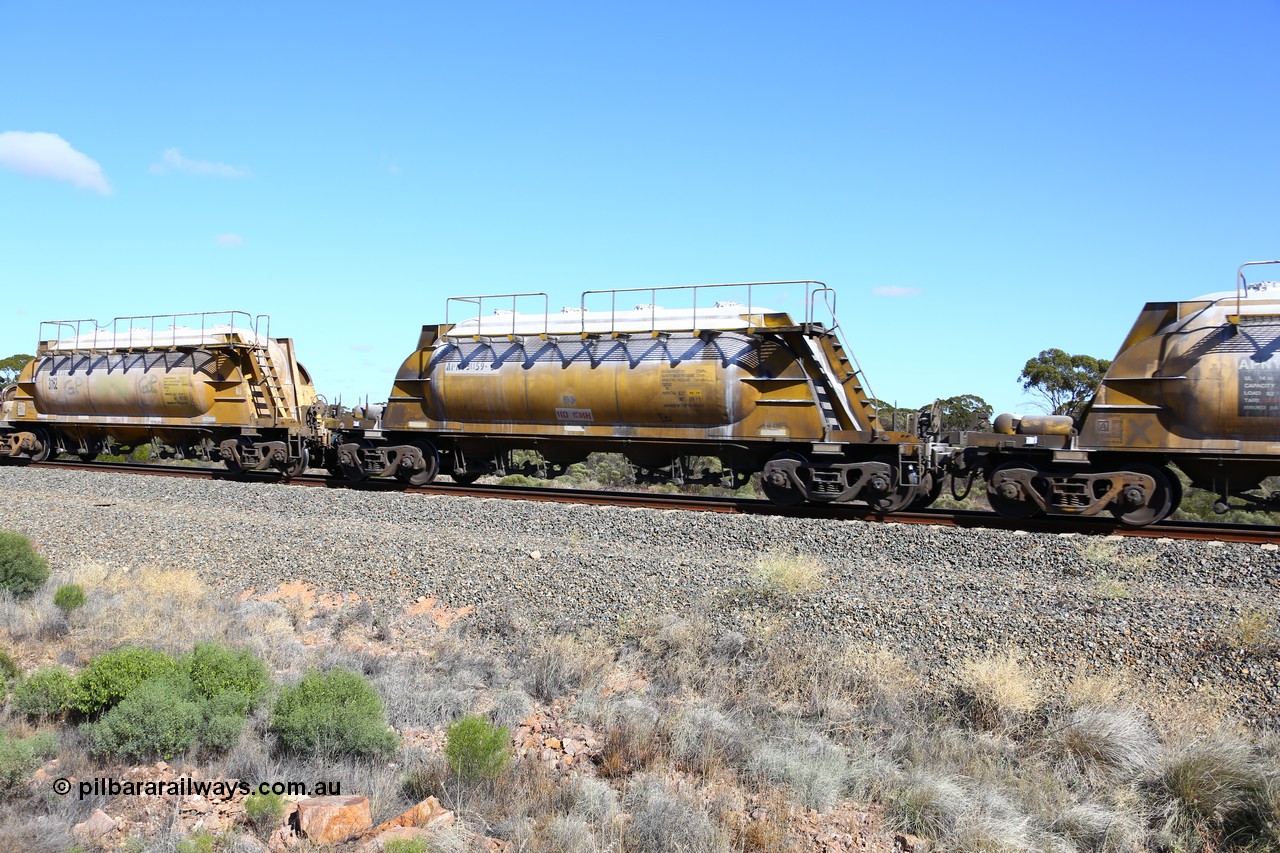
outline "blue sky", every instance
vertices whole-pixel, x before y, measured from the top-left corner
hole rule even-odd
[[[1280,256],[1280,66],[1273,55],[1280,3],[729,3],[37,4],[0,0],[0,355],[33,349],[39,320],[233,308],[273,315],[273,332],[291,336],[329,398],[383,397],[422,325],[442,321],[448,295],[548,290],[554,310],[585,289],[773,279],[820,279],[840,291],[839,319],[878,396],[908,406],[951,394],[978,393],[999,409],[1033,409],[1015,381],[1024,361],[1046,347],[1110,357],[1143,303],[1229,289],[1241,261]]]

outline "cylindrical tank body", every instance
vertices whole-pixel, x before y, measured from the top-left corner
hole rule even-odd
[[[222,378],[217,372],[218,358],[213,352],[198,350],[188,352],[172,351],[145,353],[91,353],[42,356],[34,373],[34,400],[39,411],[51,415],[78,415],[191,418],[207,414],[214,404],[214,388],[210,383]]]
[[[1074,423],[1072,417],[1057,415],[1026,415],[1007,413],[1002,413],[993,420],[993,431],[999,434],[1044,435],[1070,436]]]
[[[427,414],[436,420],[476,423],[580,424],[681,427],[714,427],[738,422],[750,412],[760,394],[741,380],[752,375],[759,357],[749,337],[728,333],[706,338],[677,334],[662,338],[644,337],[553,342],[531,339],[524,343],[497,340],[493,344],[463,340],[441,342],[432,352],[425,392]]]
[[[1137,326],[1127,345],[1117,356],[1107,376],[1100,400],[1115,407],[1136,404],[1160,407],[1160,421],[1171,435],[1187,440],[1262,440],[1274,442],[1280,430],[1280,300],[1253,296],[1239,300],[1233,295],[1226,297],[1211,296],[1187,302],[1149,305],[1138,325],[1148,325],[1141,335]]]

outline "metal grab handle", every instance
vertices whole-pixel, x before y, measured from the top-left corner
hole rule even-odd
[[[1274,264],[1280,264],[1280,259],[1275,260],[1253,261],[1246,262],[1239,267],[1237,271],[1237,295],[1236,316],[1238,322],[1241,315],[1241,306],[1244,293],[1247,289],[1247,284],[1244,271],[1246,267],[1267,265]]]
[[[543,317],[544,321],[542,334],[547,335],[549,320],[549,298],[546,292],[521,292],[521,293],[491,294],[471,296],[451,297],[446,300],[446,310],[445,325],[450,325],[450,307],[452,302],[458,302],[475,305],[477,324],[477,333],[482,334],[484,330],[484,314],[483,307],[485,300],[502,299],[511,299],[511,329],[508,334],[514,336],[518,318],[516,308],[518,299],[530,297],[541,297],[543,301]]]

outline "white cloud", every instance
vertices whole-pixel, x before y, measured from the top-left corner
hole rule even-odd
[[[97,162],[75,149],[58,134],[42,132],[7,131],[0,134],[0,165],[28,176],[47,177],[68,182],[85,189],[89,189],[109,196],[113,191]]]
[[[897,298],[918,296],[921,292],[921,288],[896,286],[881,286],[873,289],[872,294],[877,296]]]
[[[239,248],[244,246],[245,242],[241,236],[233,233],[226,233],[215,236],[214,241],[217,246],[224,248]]]
[[[250,174],[248,169],[232,166],[227,164],[193,160],[183,157],[178,148],[169,148],[164,151],[160,161],[151,165],[150,172],[157,174],[167,174],[171,172],[181,172],[200,175],[210,175],[220,177],[245,177]]]

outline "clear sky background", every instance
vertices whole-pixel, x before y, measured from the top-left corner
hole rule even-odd
[[[291,336],[329,399],[383,398],[423,324],[441,322],[448,295],[548,290],[555,310],[585,289],[773,279],[819,279],[838,289],[841,329],[879,397],[909,406],[960,393],[980,394],[1000,410],[1034,408],[1016,382],[1023,362],[1048,346],[1110,358],[1143,303],[1230,289],[1240,262],[1280,256],[1280,66],[1275,54],[1280,2],[901,3],[342,3],[0,3],[0,356],[34,349],[39,320],[233,308],[273,315],[273,333]]]

